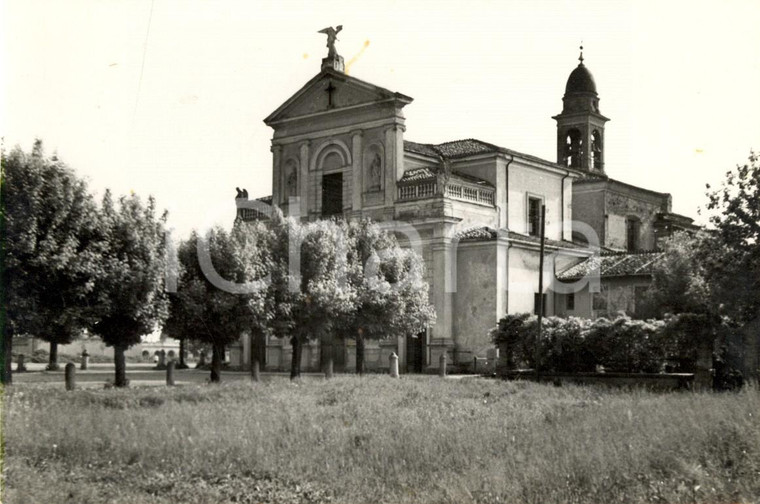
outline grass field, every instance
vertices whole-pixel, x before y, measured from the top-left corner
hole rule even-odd
[[[64,391],[41,385],[16,386],[4,393],[4,503],[103,502],[123,503],[300,502],[374,503],[659,502],[758,502],[760,498],[760,394],[754,389],[735,394],[655,394],[477,379],[443,380],[433,377],[406,377],[396,381],[380,375],[291,382],[285,379],[259,384],[238,383],[216,386]]]

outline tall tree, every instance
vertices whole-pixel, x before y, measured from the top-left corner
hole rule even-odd
[[[347,243],[348,235],[345,231],[345,223],[333,220],[325,220],[302,224],[291,218],[284,218],[277,212],[270,223],[273,234],[272,255],[275,259],[272,271],[272,288],[276,308],[274,325],[278,336],[289,335],[292,346],[291,379],[299,377],[302,346],[310,340],[319,340],[331,346],[336,321],[354,309],[356,292],[348,280],[348,269],[356,265],[347,259],[351,245]],[[326,370],[329,374],[331,364],[331,354],[327,353]]]
[[[243,265],[243,280],[251,286],[257,285],[258,288],[249,288],[243,293],[250,341],[250,352],[251,378],[255,381],[259,381],[259,374],[266,348],[266,336],[274,332],[272,324],[275,316],[275,298],[272,286],[272,270],[275,263],[272,253],[275,235],[267,225],[260,221],[249,223],[237,220],[233,228],[232,237],[241,257],[241,261]]]
[[[300,374],[300,359],[302,345],[312,339],[320,341],[323,349],[329,348],[323,361],[328,377],[332,372],[333,353],[332,349],[337,321],[351,313],[355,309],[356,291],[348,280],[350,268],[357,266],[348,260],[348,253],[352,246],[344,221],[324,220],[306,224],[302,229],[300,273],[301,279],[298,300],[293,309],[296,326],[294,333],[296,346],[293,353],[298,355],[294,360],[296,376]]]
[[[712,190],[708,184],[708,209],[714,212],[709,221],[717,228],[716,244],[706,262],[706,271],[708,279],[725,314],[741,324],[760,316],[760,157],[756,152],[751,152],[747,163],[727,172],[726,177],[719,189]]]
[[[151,196],[145,205],[137,195],[122,196],[115,205],[110,193],[106,191],[101,208],[101,223],[108,245],[103,264],[105,274],[96,287],[101,314],[93,329],[107,345],[114,347],[115,387],[127,387],[125,352],[129,347],[140,342],[142,337],[156,330],[168,315],[168,300],[164,291],[165,257],[165,230],[166,212],[160,217],[156,216],[156,202]]]
[[[45,157],[41,140],[37,140],[29,155],[16,147],[8,156],[2,155],[2,277],[4,300],[3,332],[5,365],[4,376],[9,384],[13,334],[28,333],[50,342],[49,369],[57,369],[57,345],[69,343],[96,321],[94,285],[103,272],[100,265],[105,244],[98,222],[96,207],[84,181],[56,157]]]
[[[706,276],[705,257],[716,244],[710,235],[704,231],[693,235],[681,231],[668,238],[662,245],[662,254],[652,266],[652,281],[645,297],[642,312],[645,318],[654,317],[661,318],[668,314],[693,313],[708,313],[718,308],[712,300],[713,292]]]
[[[272,302],[265,282],[270,269],[268,249],[269,231],[262,223],[246,224],[238,220],[230,234],[219,228],[214,228],[204,237],[199,237],[196,231],[179,248],[179,271],[177,292],[170,295],[171,304],[170,311],[165,327],[168,332],[180,340],[195,340],[212,345],[212,359],[211,382],[221,381],[221,362],[225,346],[237,340],[244,331],[249,330],[254,337],[265,334],[272,316]],[[199,261],[199,251],[211,261],[202,265]]]
[[[356,307],[339,320],[339,329],[346,337],[356,338],[356,369],[360,375],[364,370],[364,352],[366,340],[377,340],[394,336],[416,337],[435,321],[435,312],[428,300],[428,285],[423,279],[423,265],[419,257],[411,250],[401,249],[395,237],[368,220],[350,222],[347,229],[353,249],[349,252],[349,260],[357,262],[357,267],[351,269],[349,279],[356,292]]]
[[[221,284],[219,280],[240,286],[244,281],[245,264],[230,234],[218,226],[210,230],[203,237],[194,231],[189,239],[181,244],[179,252],[180,273],[178,291],[172,305],[172,314],[169,320],[184,336],[209,344],[212,348],[211,381],[215,383],[221,381],[221,367],[226,346],[237,340],[246,328],[246,304],[240,292],[231,292],[232,289]],[[208,272],[218,275],[218,279],[209,278]],[[207,258],[208,262],[201,264],[199,257]]]

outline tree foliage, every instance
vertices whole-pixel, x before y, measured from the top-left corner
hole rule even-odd
[[[14,334],[27,333],[51,342],[50,367],[56,368],[57,344],[69,343],[95,322],[98,317],[94,286],[103,275],[102,257],[105,246],[96,206],[85,182],[56,157],[45,157],[42,142],[37,139],[31,152],[25,154],[19,147],[2,157],[2,240],[4,339],[9,346]],[[9,374],[10,352],[5,365]]]
[[[662,318],[667,314],[692,313],[708,313],[716,311],[717,306],[714,302],[712,284],[708,281],[706,267],[706,258],[712,254],[715,246],[714,239],[705,232],[694,234],[680,232],[673,235],[662,243],[662,256],[652,265],[652,281],[644,300],[645,306],[642,311],[646,316]]]
[[[714,212],[709,221],[717,228],[716,245],[706,264],[708,279],[714,288],[715,297],[721,300],[723,312],[738,322],[745,322],[760,316],[760,158],[757,153],[751,152],[747,163],[726,173],[726,178],[719,189],[712,190],[708,184],[708,209]]]
[[[300,256],[298,272],[289,272],[291,282],[289,288],[291,324],[291,342],[293,346],[293,359],[291,369],[291,377],[300,375],[301,346],[310,340],[318,340],[331,348],[334,334],[338,321],[355,311],[357,291],[348,278],[354,274],[348,270],[357,268],[357,264],[349,260],[349,250],[354,246],[346,231],[345,221],[327,220],[320,220],[300,225],[296,223],[289,225],[289,254]],[[327,365],[330,366],[331,353],[328,349]]]
[[[350,269],[349,282],[353,285],[356,295],[356,307],[339,320],[337,329],[346,337],[356,339],[356,363],[358,372],[363,373],[365,339],[376,340],[396,336],[416,337],[435,322],[435,312],[428,298],[428,286],[424,279],[424,266],[421,259],[413,250],[401,248],[394,236],[386,232],[368,219],[349,223],[346,230],[351,248],[348,261],[356,265]]]
[[[157,218],[155,201],[151,196],[145,205],[137,195],[122,196],[115,204],[109,191],[105,193],[101,210],[101,226],[108,245],[103,262],[104,274],[96,284],[100,316],[93,330],[109,346],[114,346],[115,374],[115,386],[127,386],[125,370],[124,353],[127,348],[140,342],[142,336],[152,333],[165,319],[168,313],[168,300],[164,291],[164,277],[166,269],[165,240],[165,226],[166,214]]]
[[[212,382],[220,381],[221,360],[225,346],[237,340],[244,331],[252,330],[263,335],[273,316],[273,303],[267,288],[253,289],[253,284],[264,280],[270,269],[269,246],[270,232],[261,224],[246,224],[238,221],[230,234],[218,227],[211,229],[203,238],[194,231],[189,240],[184,241],[179,248],[178,290],[170,296],[171,309],[165,327],[168,332],[179,339],[192,339],[211,345],[213,350],[211,377]],[[224,282],[231,282],[226,287],[209,278],[210,267]],[[204,249],[208,251],[209,263],[200,263],[199,251],[203,254]]]

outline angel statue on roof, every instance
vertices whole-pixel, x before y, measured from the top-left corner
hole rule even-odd
[[[330,27],[324,28],[317,33],[325,33],[327,36],[328,58],[337,56],[337,52],[335,48],[335,43],[337,40],[337,35],[342,29],[342,25],[338,25],[336,28]]]

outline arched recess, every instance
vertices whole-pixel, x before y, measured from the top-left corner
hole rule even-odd
[[[362,168],[363,166],[364,192],[377,192],[383,190],[385,181],[385,164],[384,149],[381,143],[374,143],[367,146],[364,150]]]
[[[299,195],[299,162],[294,158],[289,158],[283,163],[282,176],[282,202],[288,202],[288,197],[295,197]]]
[[[351,158],[350,151],[345,143],[340,140],[334,139],[324,143],[316,150],[314,155],[311,159],[310,166],[311,171],[319,170],[330,171],[336,170],[347,166],[351,164]]]

